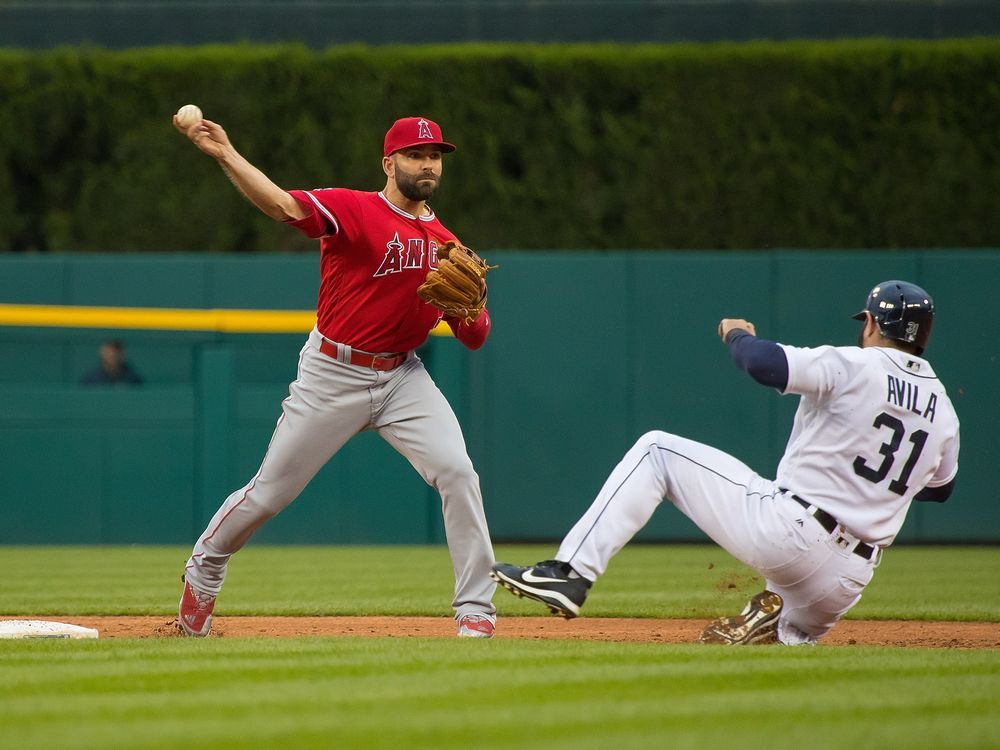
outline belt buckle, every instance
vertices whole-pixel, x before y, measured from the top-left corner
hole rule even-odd
[[[372,354],[371,357],[370,368],[376,370],[381,369],[377,365],[378,359],[387,359],[379,354]]]
[[[834,543],[841,549],[846,550],[852,547],[859,540],[850,538],[844,532],[846,531],[842,525],[838,524],[837,528],[834,531],[835,538]]]

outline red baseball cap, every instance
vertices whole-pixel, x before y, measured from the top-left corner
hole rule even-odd
[[[439,147],[442,152],[450,152],[455,151],[456,146],[443,140],[441,129],[438,124],[424,117],[408,117],[397,120],[386,134],[384,142],[384,155],[387,156],[392,153],[409,147],[421,145],[434,145]]]

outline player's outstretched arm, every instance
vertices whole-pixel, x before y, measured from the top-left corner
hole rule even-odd
[[[727,346],[731,358],[736,366],[748,373],[754,380],[763,385],[776,388],[783,393],[787,387],[789,372],[787,356],[777,343],[757,338],[754,324],[742,319],[723,319],[718,326],[717,333]]]
[[[182,127],[176,114],[173,119],[174,126],[191,140],[199,150],[214,158],[236,187],[256,206],[269,217],[282,222],[303,218],[307,215],[305,209],[288,193],[276,185],[262,172],[235,150],[221,125],[206,119],[199,120],[187,128]]]

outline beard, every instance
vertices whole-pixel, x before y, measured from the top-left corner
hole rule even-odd
[[[411,201],[425,201],[432,197],[440,182],[440,177],[431,173],[423,173],[412,175],[397,169],[395,173],[395,182],[401,194]],[[428,182],[419,182],[422,180],[428,180]]]

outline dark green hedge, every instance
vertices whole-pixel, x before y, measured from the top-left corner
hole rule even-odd
[[[419,113],[438,119],[460,150],[446,161],[445,181],[433,204],[444,220],[471,244],[481,248],[687,248],[976,246],[1000,244],[1000,38],[935,42],[864,41],[653,46],[551,46],[343,47],[317,53],[296,46],[157,48],[119,52],[73,48],[40,53],[0,50],[0,248],[19,250],[281,250],[308,246],[298,234],[259,215],[235,192],[218,168],[171,128],[170,116],[182,103],[193,102],[226,127],[237,147],[283,187],[349,186],[377,190],[385,182],[379,165],[383,132],[397,116]]]

